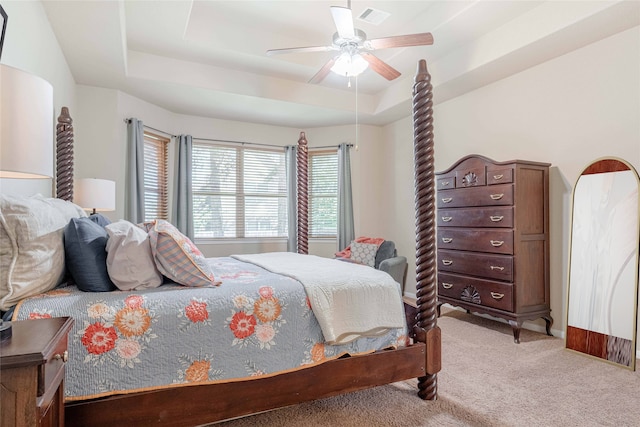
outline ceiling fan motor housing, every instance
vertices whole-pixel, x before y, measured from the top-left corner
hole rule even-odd
[[[347,38],[340,37],[338,32],[334,33],[333,38],[333,45],[341,49],[347,46],[352,46],[357,49],[363,47],[364,43],[366,39],[366,35],[364,31],[354,28],[354,36]]]

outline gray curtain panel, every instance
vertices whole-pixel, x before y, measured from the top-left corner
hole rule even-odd
[[[127,166],[127,184],[125,211],[125,219],[134,223],[144,222],[145,214],[144,170],[144,129],[143,122],[134,118],[130,118],[127,123],[127,157],[128,161]]]
[[[182,233],[192,240],[194,239],[193,210],[192,177],[192,135],[180,135],[176,137],[178,150],[177,157],[177,164],[175,184],[175,191],[173,213],[173,217],[175,225]]]
[[[288,225],[288,232],[287,251],[297,253],[297,146],[285,146],[286,181],[287,183],[287,203]]]
[[[339,145],[338,152],[338,204],[337,208],[338,212],[337,222],[338,246],[338,251],[345,249],[355,237],[353,212],[352,191],[350,159],[350,144],[343,143]]]

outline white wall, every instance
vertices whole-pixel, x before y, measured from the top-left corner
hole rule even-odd
[[[75,99],[75,82],[40,2],[26,1],[3,1],[2,6],[8,16],[6,33],[0,63],[40,76],[53,85],[54,123],[56,123],[62,106],[69,106],[72,116],[76,108]],[[0,179],[0,192],[8,194],[32,194],[39,193],[49,197],[55,193],[52,179],[24,180]],[[55,129],[52,129],[52,140],[55,140]],[[54,144],[50,149],[54,151]]]
[[[613,156],[625,159],[640,172],[640,27],[636,27],[436,106],[434,110],[435,156],[436,170],[443,170],[465,155],[477,153],[499,161],[521,159],[552,163],[550,175],[550,238],[551,306],[555,332],[559,336],[564,329],[566,313],[566,292],[571,194],[575,182],[585,166],[599,157]],[[385,137],[388,141],[387,154],[394,164],[395,184],[388,193],[393,197],[387,204],[403,205],[406,209],[397,212],[391,222],[397,232],[401,252],[415,254],[414,228],[407,225],[413,218],[413,173],[406,170],[413,165],[412,129],[410,117],[384,127]],[[411,260],[406,288],[415,293],[415,255]]]
[[[74,118],[76,129],[76,174],[77,178],[92,177],[116,180],[117,211],[104,214],[113,220],[124,217],[126,164],[126,131],[125,118],[135,117],[143,121],[145,125],[173,134],[189,134],[196,138],[242,141],[285,146],[297,144],[301,129],[182,115],[173,113],[124,93],[114,90],[79,85],[77,89],[79,112]],[[380,209],[383,185],[387,178],[386,163],[381,153],[385,144],[382,138],[382,128],[376,126],[360,125],[358,129],[358,147],[353,149],[351,154],[356,235],[387,236],[387,209]],[[235,253],[245,253],[286,250],[286,241],[274,239],[238,242],[226,242],[198,241],[198,246],[206,256],[223,256]],[[334,146],[343,142],[356,143],[355,125],[304,129],[310,147]],[[335,239],[311,239],[309,243],[310,254],[331,257],[337,250]],[[172,143],[170,153],[175,150]]]

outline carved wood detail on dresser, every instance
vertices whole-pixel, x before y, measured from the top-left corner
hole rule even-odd
[[[448,303],[474,313],[485,314],[506,320],[511,325],[515,343],[519,343],[520,330],[524,321],[544,318],[548,336],[554,319],[550,316],[549,263],[549,164],[518,160],[498,162],[479,155],[470,155],[459,160],[446,170],[436,174],[437,208],[438,316],[442,303]]]

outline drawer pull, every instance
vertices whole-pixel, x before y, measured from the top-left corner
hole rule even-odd
[[[449,216],[445,217],[443,215],[442,220],[444,222],[450,222],[452,219],[453,218]]]
[[[499,247],[503,245],[504,243],[504,241],[491,240],[490,242],[493,247]]]
[[[504,216],[490,216],[490,220],[493,222],[499,222],[503,220]]]
[[[504,195],[504,193],[499,193],[501,194],[491,194],[490,197],[493,200],[500,200]]]
[[[502,174],[498,174],[500,175],[495,175],[492,177],[496,180],[499,180],[503,178],[505,176]]]
[[[448,198],[443,198],[441,199],[443,203],[449,203],[454,199],[450,197]]]
[[[443,288],[448,289],[449,289],[453,287],[453,284],[448,283],[444,282],[442,282],[442,284]]]
[[[499,300],[503,298],[504,296],[504,294],[502,293],[498,293],[492,292],[490,293],[493,299]]]
[[[441,184],[441,186],[446,187],[444,186],[448,186],[450,185],[450,181],[442,181]]]
[[[444,259],[446,260],[442,260],[442,264],[446,266],[452,265],[453,261],[452,260]]]
[[[54,359],[57,360],[62,360],[64,364],[65,363],[68,361],[68,351],[66,350],[61,354],[58,353],[54,355]]]
[[[453,239],[452,238],[448,238],[444,237],[441,239],[443,243],[448,243],[452,242]]]
[[[490,266],[491,271],[492,270],[495,270],[504,271],[504,267],[502,266],[492,266],[494,265]]]

